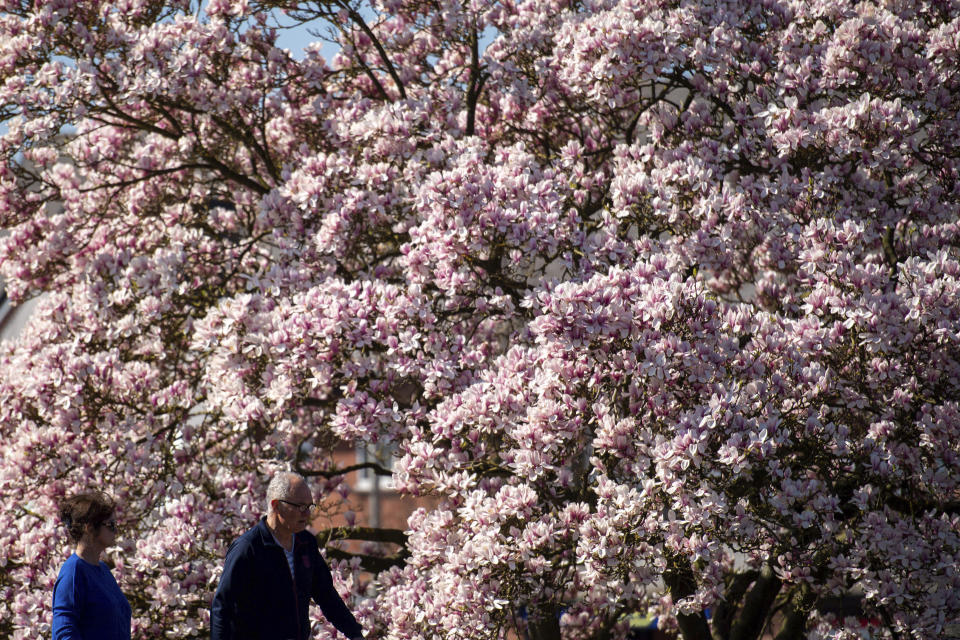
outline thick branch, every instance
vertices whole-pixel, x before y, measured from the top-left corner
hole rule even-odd
[[[653,81],[650,86],[651,92],[651,99],[638,110],[631,119],[625,132],[625,140],[628,145],[632,145],[634,141],[635,130],[640,118],[647,110],[661,101],[673,87],[668,84],[664,84],[663,90],[658,93],[656,89],[656,81]]]
[[[747,595],[742,609],[733,626],[730,636],[730,640],[757,640],[760,636],[769,613],[782,586],[782,582],[775,574],[771,566],[767,565],[762,568],[759,576]]]
[[[894,226],[888,226],[882,238],[882,246],[885,258],[891,277],[893,277],[897,272],[899,260],[895,249],[894,234]]]
[[[319,545],[325,546],[330,542],[336,540],[361,540],[365,541],[389,543],[405,546],[407,542],[407,536],[402,530],[394,529],[354,526],[356,527],[335,527],[321,531],[316,536]]]
[[[396,555],[383,557],[357,553],[352,553],[333,548],[326,548],[326,554],[328,558],[348,561],[359,557],[361,568],[365,571],[372,573],[378,573],[389,569],[393,567],[403,567],[409,554],[405,552]]]
[[[894,640],[901,640],[901,636],[897,629],[892,617],[885,607],[880,607],[879,612],[886,628],[889,630]]]
[[[960,515],[960,502],[955,501],[939,503],[931,500],[924,500],[912,501],[896,496],[888,496],[886,500],[886,505],[898,512],[905,515],[913,515],[919,512],[934,510],[949,515]]]
[[[796,588],[792,593],[788,602],[784,621],[780,631],[774,640],[801,640],[805,635],[810,612],[817,598],[808,585],[804,584]]]
[[[467,114],[466,135],[471,136],[475,134],[475,120],[477,104],[480,92],[485,79],[480,77],[478,36],[475,28],[471,31],[470,40],[471,53],[470,76],[467,97]]]
[[[377,573],[395,566],[402,567],[409,556],[409,552],[406,547],[407,536],[402,530],[368,527],[336,527],[319,532],[316,537],[319,545],[326,548],[327,557],[344,560],[351,560],[359,557],[362,569],[373,573]],[[357,540],[396,544],[402,548],[397,553],[389,556],[375,556],[359,553],[354,553],[326,545],[335,540]]]
[[[173,132],[165,130],[149,122],[134,117],[125,112],[111,97],[106,90],[106,87],[100,86],[100,92],[104,99],[111,108],[110,110],[103,110],[102,113],[113,116],[137,129],[154,133],[158,135],[172,139],[176,139],[180,136]],[[98,118],[97,120],[113,126],[120,126],[120,125]]]
[[[695,579],[689,565],[683,558],[674,558],[669,567],[663,574],[663,579],[670,592],[674,602],[690,596],[695,592]],[[709,625],[703,612],[691,614],[678,614],[677,619],[681,634],[684,640],[711,640]]]
[[[400,94],[401,98],[406,99],[405,89],[392,63],[386,53],[379,40],[358,12],[342,0],[337,0],[337,4],[346,10],[352,19],[370,39],[372,43],[377,50],[388,72],[394,81]]]
[[[251,178],[234,170],[216,158],[210,155],[207,155],[203,158],[208,161],[222,176],[232,181],[244,186],[261,195],[268,193],[270,189],[257,182]]]
[[[272,157],[271,157],[266,145],[266,135],[262,144],[251,134],[239,129],[224,118],[219,117],[215,114],[208,114],[210,118],[233,138],[240,141],[250,149],[252,157],[260,156],[266,169],[275,180],[279,180],[280,174]]]
[[[297,466],[296,469],[297,473],[306,477],[323,477],[328,479],[355,471],[366,469],[372,470],[376,475],[386,477],[392,476],[392,472],[378,464],[373,462],[366,462],[329,470],[307,470]]]
[[[115,188],[120,190],[162,175],[193,170],[212,170],[213,166],[197,163],[191,163],[163,169],[140,170],[146,172],[145,175],[138,177],[111,183],[106,182],[89,187],[79,189],[79,193],[84,193],[102,190],[102,189]]]
[[[530,640],[561,640],[561,636],[558,611],[552,606],[545,606],[543,608],[530,612],[528,627]]]
[[[734,616],[747,589],[759,576],[758,571],[747,571],[742,573],[736,574],[726,589],[723,600],[717,606],[712,617],[712,624],[713,636],[715,640],[726,640],[729,636]]]

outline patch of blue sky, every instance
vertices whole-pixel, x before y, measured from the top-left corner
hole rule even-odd
[[[315,35],[328,27],[321,21],[310,23],[298,23],[276,8],[271,15],[273,25],[278,28],[276,45],[280,48],[288,50],[294,59],[300,60],[304,59],[304,52],[307,47],[316,42],[323,42],[320,52],[323,57],[329,59],[335,54],[339,47],[336,43]],[[497,34],[495,29],[488,27],[481,35],[479,41],[479,49],[481,54],[495,38]],[[69,66],[75,66],[75,60],[62,56],[54,56],[54,58]],[[203,1],[196,12],[201,21],[205,18],[203,8],[208,2]],[[6,122],[0,121],[0,136],[4,135],[8,130]],[[69,127],[62,132],[69,133]]]

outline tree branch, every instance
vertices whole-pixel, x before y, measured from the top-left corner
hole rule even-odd
[[[888,226],[882,238],[882,247],[891,278],[897,274],[899,259],[895,250],[894,237],[894,226]]]
[[[361,540],[365,541],[389,543],[405,546],[408,538],[405,532],[397,529],[351,526],[328,528],[315,534],[319,545],[324,546],[335,540]]]
[[[695,592],[695,579],[689,564],[682,558],[676,557],[671,560],[669,567],[663,574],[663,579],[670,592],[674,602],[690,596]],[[684,640],[711,640],[709,625],[703,612],[692,614],[678,614],[677,619],[681,634]]]
[[[132,186],[159,176],[185,171],[194,170],[213,170],[213,166],[197,163],[193,163],[162,169],[136,169],[147,173],[140,177],[111,183],[107,182],[90,187],[82,188],[78,190],[81,193],[85,193],[97,191],[108,188],[114,188],[121,190],[127,187]]]
[[[656,87],[656,81],[653,81],[650,86],[651,90],[651,97],[649,102],[641,106],[631,119],[625,132],[625,140],[628,145],[632,145],[634,141],[635,130],[641,116],[649,109],[661,101],[672,88],[671,85],[664,84],[664,89],[658,94]]]
[[[323,477],[327,479],[342,475],[359,470],[368,469],[372,470],[376,475],[384,477],[391,477],[393,472],[374,462],[367,462],[365,463],[360,463],[330,470],[307,470],[302,468],[297,465],[296,469],[297,473],[306,477]]]
[[[475,132],[475,117],[477,104],[480,92],[485,79],[480,77],[478,37],[475,25],[470,34],[471,59],[470,70],[470,76],[467,97],[467,114],[466,135],[473,136]]]
[[[807,584],[802,584],[794,589],[787,604],[786,614],[780,631],[774,640],[801,640],[805,635],[809,614],[816,600],[814,593]]]
[[[559,615],[554,606],[547,605],[529,612],[528,620],[529,640],[561,640],[561,633],[559,623]]]
[[[352,553],[334,548],[326,548],[325,551],[328,558],[350,561],[358,557],[362,569],[370,573],[378,573],[389,569],[393,567],[403,567],[409,554],[405,551],[399,554],[391,556],[381,557],[358,553]]]
[[[370,39],[372,43],[377,50],[384,64],[395,83],[402,99],[407,99],[405,88],[379,40],[358,12],[343,0],[336,0],[338,5],[346,10],[354,22]],[[384,92],[385,98],[389,97]],[[381,84],[381,92],[383,88]]]
[[[740,603],[747,589],[759,576],[759,571],[747,571],[735,575],[726,590],[724,599],[717,606],[712,617],[712,634],[715,640],[726,640],[729,636],[734,616]]]
[[[747,595],[742,608],[732,628],[730,635],[730,640],[757,640],[761,633],[768,615],[782,586],[782,582],[775,574],[771,566],[765,565],[761,570],[760,574]]]

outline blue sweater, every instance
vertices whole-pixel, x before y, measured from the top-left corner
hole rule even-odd
[[[102,561],[97,565],[90,564],[73,553],[61,568],[54,587],[52,636],[53,640],[131,640],[131,608],[107,566]]]
[[[211,640],[307,640],[311,635],[308,611],[311,598],[321,607],[324,617],[348,638],[362,637],[362,629],[334,588],[331,574],[319,551],[316,538],[306,530],[294,535],[294,573],[292,577],[283,548],[274,539],[262,518],[259,523],[236,540],[228,549],[223,573],[211,607]]]

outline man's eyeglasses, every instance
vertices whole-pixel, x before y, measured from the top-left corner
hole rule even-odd
[[[288,505],[296,509],[302,513],[308,513],[314,510],[316,507],[315,503],[305,504],[296,503],[281,499],[278,499],[278,501]]]

